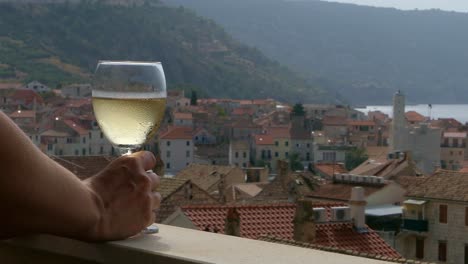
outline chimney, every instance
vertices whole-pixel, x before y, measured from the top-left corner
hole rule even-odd
[[[367,203],[365,200],[364,189],[365,188],[359,187],[353,187],[352,189],[351,198],[349,202],[350,206],[351,216],[354,226],[358,230],[367,228],[366,227],[365,220],[365,207]]]
[[[225,188],[225,176],[224,174],[220,174],[220,181],[218,183],[218,196],[219,201],[221,204],[225,204],[226,203]]]
[[[277,163],[277,176],[281,182],[283,187],[283,188],[287,188],[289,172],[289,164],[287,161],[283,160],[278,160]]]
[[[225,234],[227,235],[236,236],[240,237],[240,215],[237,211],[235,207],[231,207],[233,208],[229,208],[226,216],[225,227]]]
[[[312,205],[312,201],[300,200],[297,203],[296,210],[293,222],[294,226],[293,240],[297,241],[309,243],[314,243],[316,236],[316,228],[314,220],[314,213]]]

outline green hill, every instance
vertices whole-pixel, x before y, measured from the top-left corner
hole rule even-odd
[[[165,2],[192,8],[201,15],[211,18],[222,25],[228,33],[247,44],[255,46],[269,56],[308,76],[319,76],[339,82],[338,91],[354,103],[367,104],[390,103],[393,93],[399,89],[404,90],[410,103],[466,103],[468,99],[468,35],[465,31],[468,27],[468,14],[435,10],[419,11],[404,11],[388,8],[378,8],[310,0],[165,0]]]
[[[257,50],[235,41],[220,27],[211,20],[200,17],[187,9],[168,7],[155,1],[151,4],[107,5],[97,2],[83,1],[79,4],[61,3],[35,4],[27,3],[20,4],[0,3],[0,80],[5,81],[19,79],[25,82],[36,79],[52,86],[79,81],[89,81],[92,72],[99,59],[162,61],[169,87],[196,88],[201,95],[216,97],[249,98],[269,97],[291,102],[337,102],[336,94],[327,92],[321,84],[308,82],[285,67],[269,59]]]

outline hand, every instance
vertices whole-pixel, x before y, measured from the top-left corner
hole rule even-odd
[[[144,151],[120,157],[115,160],[102,171],[98,174],[86,180],[87,185],[95,198],[100,217],[96,224],[84,238],[86,240],[98,241],[123,239],[138,233],[155,221],[155,217],[154,210],[158,208],[160,204],[161,198],[160,194],[152,191],[158,187],[160,181],[158,176],[152,172],[146,172],[155,166],[156,160],[152,153]]]

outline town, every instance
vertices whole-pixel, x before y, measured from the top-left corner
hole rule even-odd
[[[159,191],[163,198],[157,217],[158,223],[235,236],[396,262],[417,261],[463,263],[468,251],[468,202],[466,192],[468,185],[468,171],[467,126],[452,118],[432,118],[413,111],[405,112],[405,91],[398,91],[388,100],[393,106],[393,117],[378,111],[363,113],[347,105],[289,104],[266,98],[245,100],[233,99],[198,98],[196,91],[188,92],[169,90],[165,118],[156,135],[143,147],[157,156],[158,164],[154,170],[162,177]],[[88,84],[74,84],[63,86],[60,90],[50,88],[45,84],[35,81],[28,83],[0,83],[0,109],[14,121],[40,150],[82,179],[92,176],[107,165],[119,154],[102,133],[94,117],[91,99],[92,86]]]

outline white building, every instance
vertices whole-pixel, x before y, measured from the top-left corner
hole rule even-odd
[[[37,81],[33,81],[29,83],[26,86],[27,89],[32,90],[39,93],[50,92],[51,90],[50,88],[43,84]]]
[[[183,169],[187,166],[193,162],[194,150],[193,133],[193,129],[190,127],[171,127],[168,131],[164,133],[160,136],[159,145],[160,152],[161,158],[164,162],[165,166],[165,171],[174,174]]]

